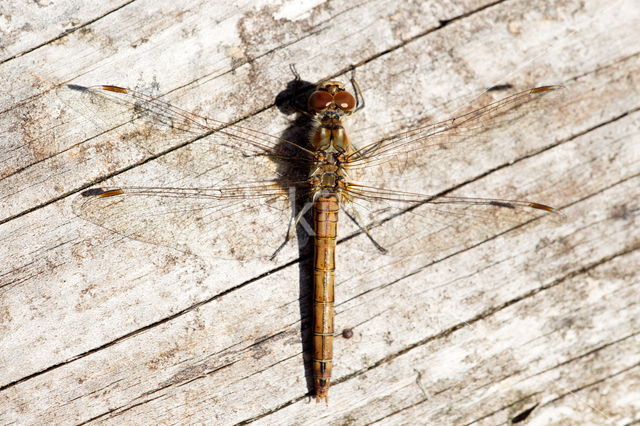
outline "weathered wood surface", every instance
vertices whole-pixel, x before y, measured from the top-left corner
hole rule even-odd
[[[251,2],[241,3],[140,1],[102,3],[99,10],[73,1],[24,7],[23,2],[3,2],[1,8],[2,196],[0,299],[0,423],[68,424],[95,421],[122,424],[179,423],[267,423],[505,424],[534,406],[525,424],[628,424],[640,419],[639,229],[640,169],[640,9],[635,1],[543,2],[510,1],[424,2]],[[414,183],[440,189],[457,186],[466,195],[526,198],[554,205],[567,216],[563,223],[538,220],[445,258],[425,247],[425,255],[407,262],[401,257],[369,256],[355,249],[359,238],[339,245],[336,329],[353,328],[353,339],[336,338],[334,378],[328,406],[308,402],[301,319],[309,314],[306,266],[289,250],[274,263],[221,261],[121,237],[72,215],[71,206],[81,190],[98,183],[153,185],[173,170],[167,154],[155,158],[114,129],[105,130],[77,112],[64,109],[54,89],[64,83],[157,87],[179,106],[224,120],[239,120],[279,135],[290,120],[273,107],[274,98],[291,79],[290,63],[309,81],[340,77],[354,64],[368,105],[351,126],[359,139],[383,137],[405,127],[404,116],[421,123],[448,100],[459,106],[492,85],[509,83],[520,89],[555,82],[566,86],[563,103],[547,112],[536,134],[498,140],[489,152],[475,151],[455,165],[435,163]],[[375,127],[376,119],[392,124]]]

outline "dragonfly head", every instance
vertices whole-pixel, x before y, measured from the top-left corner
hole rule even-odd
[[[311,112],[325,116],[328,114],[334,114],[339,119],[342,115],[352,113],[356,106],[356,100],[354,96],[346,90],[343,83],[336,81],[329,81],[318,85],[316,89],[310,96],[308,102],[308,107]]]

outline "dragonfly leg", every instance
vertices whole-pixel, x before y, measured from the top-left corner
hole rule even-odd
[[[299,74],[296,69],[294,64],[290,64],[290,69],[294,76],[294,82],[293,93],[289,101],[289,107],[295,111],[308,117],[312,118],[316,115],[310,113],[307,109],[299,107],[295,102],[301,93],[300,92],[300,88],[302,80]]]
[[[352,69],[352,74],[350,79],[354,92],[356,100],[356,106],[352,113],[354,113],[364,108],[365,104],[364,98],[361,90],[355,78],[356,72],[355,66]]]
[[[304,216],[310,209],[312,205],[311,203],[305,203],[304,207],[296,214],[294,220],[294,213],[290,216],[285,237],[283,241],[270,257],[270,260],[274,260],[279,252],[284,248],[291,238],[292,230],[296,228],[300,222],[309,236],[316,236],[312,228],[304,218]]]
[[[291,215],[287,227],[287,231],[285,235],[285,237],[283,241],[270,257],[270,261],[275,259],[277,255],[289,241],[291,232],[291,227],[293,220],[293,215]]]
[[[360,224],[361,220],[357,210],[353,209],[352,212],[347,211],[343,204],[342,209],[349,219],[351,219],[361,231],[365,233],[365,234],[380,253],[385,254],[389,251],[378,243],[373,237],[366,226]]]
[[[312,207],[313,203],[305,202],[304,206],[296,216],[293,226],[294,229],[301,223],[304,229],[310,237],[315,237],[315,233],[312,228],[304,218],[304,216]]]

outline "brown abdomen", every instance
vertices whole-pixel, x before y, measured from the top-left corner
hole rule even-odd
[[[332,348],[334,328],[334,288],[335,266],[335,247],[339,205],[335,194],[319,196],[315,201],[313,209],[314,213],[315,248],[314,257],[314,314],[313,337],[313,356],[312,367],[314,382],[315,397],[322,400],[328,396],[332,366]]]

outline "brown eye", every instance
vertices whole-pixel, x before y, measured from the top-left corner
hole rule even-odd
[[[321,111],[325,109],[330,105],[333,100],[333,96],[330,93],[322,91],[314,91],[309,98],[308,105],[309,109],[315,112]]]
[[[344,92],[339,92],[334,95],[334,101],[337,106],[344,111],[348,112],[353,110],[356,105],[356,101],[353,95],[349,92],[343,91]]]

